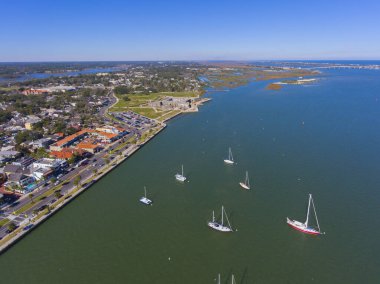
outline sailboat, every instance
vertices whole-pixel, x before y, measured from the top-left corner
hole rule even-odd
[[[212,213],[212,221],[208,222],[208,225],[209,227],[218,231],[225,232],[231,232],[233,231],[229,221],[228,218],[228,217],[224,210],[224,208],[222,205],[221,223],[218,223],[215,219],[214,210]],[[228,226],[225,226],[224,223],[224,214],[227,220]]]
[[[231,149],[230,147],[229,150],[228,159],[226,159],[223,161],[227,164],[232,165],[234,164],[234,161]]]
[[[236,284],[235,278],[233,274],[232,275],[231,280],[231,284]],[[221,279],[220,274],[218,274],[217,283],[217,284],[221,284]]]
[[[140,198],[140,202],[144,203],[146,205],[152,205],[153,201],[147,198],[146,195],[146,188],[144,185],[144,196]]]
[[[180,175],[178,172],[175,176],[175,178],[179,181],[183,182],[187,179],[186,178],[184,175],[183,164],[182,166],[182,172]]]
[[[316,235],[324,234],[325,233],[321,232],[317,217],[315,206],[311,194],[309,194],[309,199],[307,213],[306,219],[305,223],[300,222],[295,220],[290,220],[287,216],[287,224],[295,229],[307,234]],[[315,217],[317,224],[317,228],[310,227],[308,223],[309,223],[310,204],[311,206],[312,204],[314,211]]]
[[[248,171],[246,171],[246,175],[245,180],[246,181],[242,182],[239,183],[242,188],[249,190],[250,188],[250,184],[249,180]]]

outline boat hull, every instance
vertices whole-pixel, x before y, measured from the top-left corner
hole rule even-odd
[[[308,227],[304,226],[306,225],[298,221],[292,220],[291,221],[288,217],[287,219],[287,224],[294,229],[306,234],[313,235],[321,235],[322,233],[312,228]]]
[[[175,177],[177,181],[184,182],[186,179],[186,177],[179,174],[176,174]]]
[[[232,165],[234,164],[234,162],[228,159],[225,159],[224,162],[225,164]]]
[[[224,226],[221,225],[221,224],[214,222],[208,222],[208,226],[213,229],[221,232],[232,232],[232,229],[228,227]]]
[[[146,205],[152,205],[153,202],[151,202],[153,201],[145,197],[141,197],[143,198],[140,198],[140,202]]]
[[[239,185],[244,189],[248,190],[251,188],[249,187],[245,184],[242,182],[240,182]]]

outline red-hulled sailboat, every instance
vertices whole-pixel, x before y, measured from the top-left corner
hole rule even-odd
[[[322,232],[321,232],[317,217],[317,216],[313,200],[311,194],[309,194],[309,200],[307,212],[307,215],[305,223],[300,222],[295,220],[292,220],[287,217],[287,224],[293,228],[304,233],[313,235],[317,235],[326,234]],[[310,227],[308,223],[309,223],[310,204],[311,206],[312,204],[314,212],[317,225],[317,228]]]

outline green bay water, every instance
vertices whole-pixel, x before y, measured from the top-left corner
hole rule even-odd
[[[184,115],[171,120],[166,129],[124,163],[22,240],[0,257],[0,283],[216,283],[215,278],[221,272],[223,283],[234,274],[238,283],[379,283],[380,191],[380,72],[361,70],[326,70],[318,82],[309,86],[286,86],[280,91],[265,91],[266,82],[255,82],[233,90],[208,94],[213,100],[202,107],[199,113]],[[287,227],[286,216],[305,221],[308,193],[313,194],[321,227],[327,234],[319,237],[305,235]],[[223,204],[236,232],[228,234],[213,231],[206,226],[213,209],[219,214]],[[147,187],[149,197],[154,200],[154,206],[146,207],[137,201],[143,194],[143,186]],[[238,184],[244,177],[246,169],[250,173],[252,191],[243,191]],[[173,178],[183,162],[188,182],[180,184]],[[223,164],[228,153],[231,146],[237,164],[231,167]]]

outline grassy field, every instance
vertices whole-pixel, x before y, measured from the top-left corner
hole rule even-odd
[[[158,120],[163,122],[164,121],[167,119],[171,118],[172,117],[173,117],[181,112],[182,111],[176,110],[172,110],[174,111],[171,111],[167,113],[166,114],[159,117]]]
[[[144,116],[155,119],[163,115],[164,115],[170,111],[156,111],[152,108],[146,107],[134,107],[129,109]]]
[[[136,94],[116,95],[119,100],[114,106],[109,109],[110,112],[131,110],[142,115],[149,117],[154,119],[167,114],[170,111],[156,111],[152,108],[148,107],[147,104],[151,101],[155,101],[160,99],[166,96],[177,97],[198,97],[199,93],[189,92],[163,92],[159,93],[141,94]],[[128,101],[124,100],[126,96],[130,99]]]
[[[0,228],[5,225],[5,224],[9,222],[9,219],[6,218],[0,221]]]

